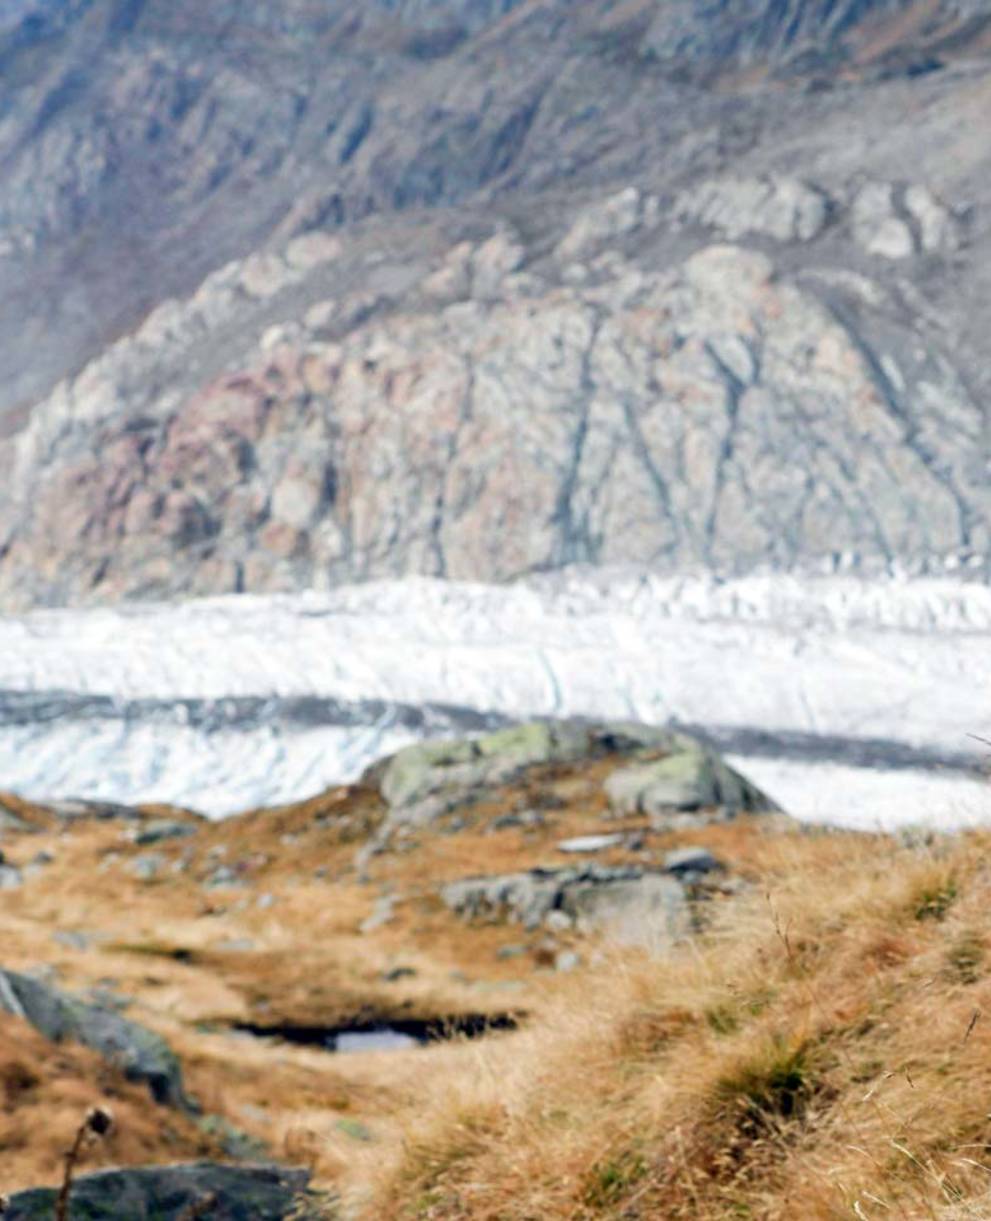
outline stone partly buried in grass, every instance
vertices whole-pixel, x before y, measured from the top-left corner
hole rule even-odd
[[[50,1041],[75,1040],[91,1048],[121,1068],[129,1079],[147,1084],[156,1102],[191,1110],[196,1110],[184,1092],[180,1062],[163,1038],[146,1028],[123,1017],[115,1010],[83,1002],[47,984],[15,972],[0,970],[0,1010],[25,1020]]]
[[[333,1215],[318,1208],[318,1202],[307,1190],[309,1176],[306,1171],[267,1166],[227,1166],[209,1163],[186,1165],[121,1169],[86,1175],[74,1181],[71,1198],[71,1217],[93,1221],[174,1221],[194,1217],[223,1218],[227,1221],[258,1221],[263,1218],[275,1221],[291,1218],[300,1221]],[[57,1189],[41,1188],[17,1193],[10,1198],[3,1221],[49,1221],[55,1214]]]

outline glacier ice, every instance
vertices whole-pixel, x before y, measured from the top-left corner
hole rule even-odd
[[[511,717],[578,715],[688,724],[717,730],[731,747],[735,730],[800,735],[821,745],[814,758],[775,757],[774,751],[733,753],[734,761],[798,817],[863,826],[923,822],[950,826],[991,820],[990,792],[960,762],[978,763],[982,748],[970,735],[991,735],[991,588],[946,579],[862,582],[850,577],[803,578],[767,575],[726,582],[703,576],[664,578],[636,572],[573,571],[497,587],[414,578],[294,595],[247,595],[91,610],[44,610],[0,619],[0,787],[38,798],[65,795],[178,802],[218,817],[252,805],[280,803],[355,777],[375,756],[422,735],[458,729],[460,708]],[[843,751],[859,739],[891,744],[892,766],[853,767]],[[894,760],[901,747],[927,757],[925,768]]]

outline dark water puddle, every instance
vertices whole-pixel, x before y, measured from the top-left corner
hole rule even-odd
[[[336,1027],[279,1023],[269,1025],[245,1022],[235,1023],[233,1030],[256,1037],[277,1039],[300,1046],[318,1047],[329,1052],[344,1053],[405,1049],[455,1039],[475,1039],[494,1032],[517,1029],[519,1017],[507,1014],[486,1015],[470,1014],[424,1020],[404,1019],[368,1022]]]

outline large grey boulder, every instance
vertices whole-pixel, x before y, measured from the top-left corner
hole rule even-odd
[[[604,931],[624,943],[648,944],[657,948],[688,932],[690,920],[684,890],[675,878],[633,866],[610,867],[591,865],[582,869],[534,870],[512,874],[463,879],[442,887],[441,898],[450,909],[469,921],[507,919],[535,930],[554,912],[561,913],[582,932]]]
[[[612,809],[618,815],[644,815],[662,821],[671,815],[713,810],[725,815],[774,809],[772,802],[751,783],[724,763],[716,753],[687,737],[680,737],[674,749],[664,757],[619,768],[606,779],[604,787]]]
[[[684,737],[662,728],[625,722],[589,723],[576,720],[540,720],[509,726],[475,738],[424,742],[409,746],[368,769],[363,780],[376,786],[391,808],[411,810],[432,797],[438,809],[446,797],[506,782],[529,766],[558,762],[568,762],[607,753],[630,753],[645,749],[669,749]]]
[[[156,1102],[191,1110],[195,1108],[184,1092],[180,1062],[163,1037],[122,1016],[115,1010],[84,1002],[36,979],[12,971],[0,970],[0,1010],[25,1020],[51,1041],[75,1040],[91,1048],[123,1069],[129,1079],[147,1084]]]
[[[575,722],[534,721],[501,729],[474,739],[428,742],[416,744],[399,751],[387,761],[377,778],[380,792],[391,808],[410,807],[440,793],[460,793],[504,782],[527,766],[576,759],[590,752],[592,745],[590,729]]]
[[[69,1221],[173,1221],[192,1216],[210,1217],[210,1221],[273,1221],[291,1217],[301,1220],[317,1216],[307,1192],[309,1177],[307,1171],[270,1166],[225,1166],[206,1162],[186,1165],[109,1170],[83,1176],[75,1181],[70,1198]],[[51,1221],[58,1190],[41,1188],[18,1192],[10,1198],[4,1221]]]

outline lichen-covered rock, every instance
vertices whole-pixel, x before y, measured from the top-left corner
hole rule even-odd
[[[91,1048],[122,1069],[130,1079],[146,1083],[156,1102],[188,1109],[194,1109],[184,1090],[179,1060],[163,1038],[149,1029],[125,1018],[115,1010],[84,1002],[36,979],[12,971],[0,970],[0,1010],[27,1021],[50,1041],[75,1040]]]
[[[383,797],[393,809],[409,808],[443,793],[461,797],[475,789],[502,783],[527,766],[576,759],[593,751],[593,737],[589,728],[577,722],[534,721],[501,729],[475,738],[421,743],[409,746],[369,771],[368,779],[376,780]]]
[[[228,1166],[203,1162],[198,1164],[108,1170],[77,1177],[71,1192],[69,1214],[71,1221],[178,1221],[182,1218],[201,1216],[223,1221],[278,1221],[292,1217],[302,1221],[319,1215],[307,1190],[309,1179],[307,1171],[269,1166]],[[51,1221],[58,1191],[54,1188],[39,1188],[15,1193],[10,1199],[4,1221]]]
[[[713,752],[689,739],[682,739],[677,749],[662,758],[619,768],[606,779],[604,787],[614,812],[623,815],[641,814],[654,817],[712,809],[728,814],[750,811],[773,809],[773,804],[754,786],[727,765]]]

